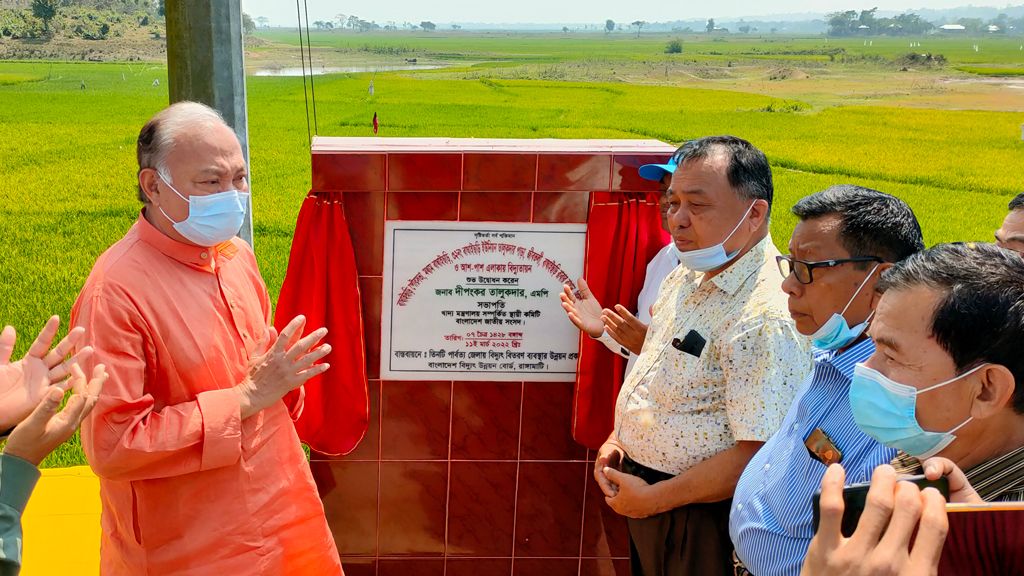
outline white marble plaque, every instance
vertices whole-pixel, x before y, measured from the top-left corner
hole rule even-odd
[[[559,295],[564,284],[577,293],[576,280],[583,275],[586,240],[586,224],[559,224],[387,221],[385,229],[381,363],[381,379],[396,380],[574,381],[579,350],[579,333],[561,308]]]

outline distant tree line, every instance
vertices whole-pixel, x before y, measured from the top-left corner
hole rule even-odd
[[[887,18],[876,17],[877,7],[867,10],[851,10],[834,12],[827,15],[828,35],[835,37],[868,36],[917,36],[932,32],[937,28],[936,24],[928,21],[913,13],[900,14]],[[1017,34],[1024,33],[1024,17],[1015,19],[1005,14],[999,14],[999,16],[987,22],[979,18],[961,18],[952,24],[964,25],[964,32],[971,34],[992,33],[1013,33]]]

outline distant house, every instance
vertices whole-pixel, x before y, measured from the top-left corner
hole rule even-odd
[[[947,33],[963,33],[966,31],[966,27],[962,25],[956,24],[946,24],[939,27],[940,30]]]
[[[994,25],[988,25],[987,29],[989,33],[999,33],[1001,30],[1000,26]]]

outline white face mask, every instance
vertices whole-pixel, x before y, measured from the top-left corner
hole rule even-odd
[[[725,253],[724,245],[745,221],[754,204],[752,203],[734,229],[721,243],[710,247],[688,251],[680,251],[673,241],[672,246],[681,265],[688,269],[701,272],[706,272],[718,269],[726,265],[739,254],[738,250],[729,255]]]
[[[161,174],[161,179],[180,197],[189,203],[189,216],[185,221],[174,222],[160,206],[160,210],[173,224],[174,229],[189,241],[201,246],[213,246],[231,239],[236,235],[244,220],[249,193],[233,190],[202,196],[193,195],[187,198],[180,194]]]

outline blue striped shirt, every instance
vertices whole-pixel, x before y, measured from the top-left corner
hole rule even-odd
[[[878,443],[859,430],[851,413],[848,396],[855,364],[866,360],[874,352],[874,343],[866,339],[841,354],[815,349],[815,369],[801,387],[781,427],[756,454],[745,469],[736,488],[730,516],[730,535],[739,557],[754,576],[798,576],[813,534],[812,519],[812,496],[820,487],[827,466],[809,456],[805,441],[815,429],[821,428],[842,452],[847,484],[869,480],[875,467],[891,461],[897,452]]]

